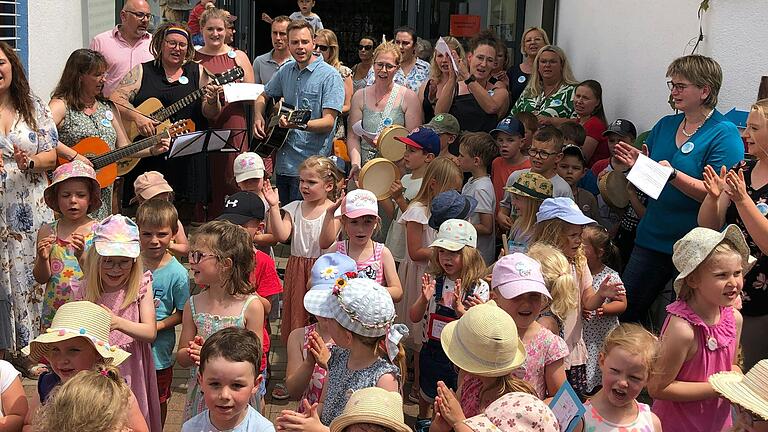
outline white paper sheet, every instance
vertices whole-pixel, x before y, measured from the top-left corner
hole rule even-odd
[[[353,132],[362,138],[368,139],[367,140],[372,143],[375,143],[377,138],[377,134],[366,131],[362,126],[362,121],[357,121],[352,127]]]
[[[205,143],[205,135],[210,133],[210,138],[208,142],[208,146],[206,150],[210,152],[215,151],[222,150],[226,146],[231,132],[230,130],[219,130],[215,131],[203,131],[182,135],[175,139],[168,154],[167,158],[172,158],[195,154],[202,151]]]
[[[631,183],[650,197],[656,200],[661,193],[674,169],[672,167],[664,166],[644,155],[640,154],[633,167],[628,174],[627,178]]]
[[[450,48],[441,36],[436,43],[435,48],[436,51],[444,54],[449,56],[451,60],[452,66],[455,72],[458,72],[458,68],[456,63],[451,53]]]
[[[262,84],[240,83],[230,83],[223,86],[225,99],[228,103],[246,100],[256,100],[260,94],[264,91],[264,87]]]

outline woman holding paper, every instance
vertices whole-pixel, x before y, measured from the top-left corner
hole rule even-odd
[[[736,126],[715,109],[722,80],[722,70],[716,60],[700,55],[689,55],[674,60],[667,70],[670,101],[680,113],[663,117],[653,128],[647,138],[643,151],[651,160],[674,169],[658,200],[649,200],[645,215],[638,225],[635,246],[622,276],[627,292],[627,311],[619,318],[623,321],[640,321],[647,317],[648,309],[675,273],[672,257],[673,244],[696,226],[700,204],[708,194],[702,174],[707,166],[718,169],[723,166],[731,167],[743,159],[744,148]],[[632,168],[642,152],[621,141],[615,148],[616,158]]]
[[[430,76],[429,80],[420,87],[419,94],[419,100],[422,101],[422,108],[424,112],[424,118],[431,120],[435,114],[434,110],[438,97],[441,93],[445,85],[449,80],[449,75],[453,67],[452,63],[451,52],[455,51],[460,59],[465,59],[465,54],[464,49],[460,42],[455,38],[450,36],[443,36],[437,42],[431,59]]]

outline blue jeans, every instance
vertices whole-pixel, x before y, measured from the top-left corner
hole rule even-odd
[[[299,188],[299,177],[279,175],[276,175],[276,184],[281,204],[284,205],[297,200],[301,200],[302,198]]]
[[[622,322],[644,322],[652,305],[667,283],[678,274],[673,264],[671,255],[648,249],[635,245],[628,262],[621,277],[627,292],[627,310],[619,317]]]

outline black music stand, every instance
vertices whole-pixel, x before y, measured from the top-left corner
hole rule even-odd
[[[208,155],[210,153],[224,153],[237,152],[242,151],[229,143],[239,139],[244,141],[243,135],[247,133],[247,129],[235,128],[237,129],[208,129],[179,136],[173,142],[166,159],[176,158],[186,156],[190,156],[202,153],[204,158],[205,173],[202,186],[204,191],[205,201],[203,204],[204,218],[208,220],[208,204],[211,198],[208,190],[209,183],[208,179],[210,170]]]

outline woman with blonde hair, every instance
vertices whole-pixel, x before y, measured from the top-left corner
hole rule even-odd
[[[530,27],[522,33],[520,49],[523,56],[523,62],[508,69],[507,73],[509,85],[510,98],[510,102],[514,104],[525,89],[534,70],[534,60],[540,48],[551,43],[545,30],[539,27]]]
[[[432,119],[435,114],[434,110],[438,96],[449,79],[449,75],[452,65],[450,54],[444,53],[434,50],[430,65],[430,78],[419,88],[419,100],[422,101],[422,107],[425,119]],[[465,59],[466,55],[463,47],[457,39],[451,36],[443,36],[442,38],[450,49],[456,51],[461,59]]]
[[[541,125],[548,124],[558,126],[571,118],[574,112],[573,98],[577,83],[574,77],[565,53],[561,48],[553,45],[544,45],[538,52],[534,61],[535,66],[525,89],[517,100],[511,111],[513,115],[522,112],[530,112],[536,115]]]
[[[337,122],[335,138],[337,139],[345,137],[345,130],[343,117],[347,115],[350,109],[351,101],[354,90],[351,69],[343,64],[339,59],[339,46],[337,36],[332,30],[326,29],[321,29],[316,32],[315,37],[315,45],[325,62],[335,68],[340,74],[344,84],[344,90],[345,96],[340,118]]]

